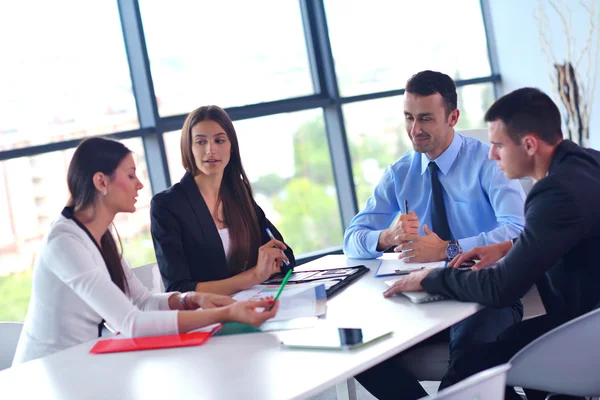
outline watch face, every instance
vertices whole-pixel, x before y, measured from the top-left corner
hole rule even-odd
[[[446,254],[449,259],[453,259],[454,258],[460,253],[460,249],[458,245],[454,243],[449,243],[446,249]]]

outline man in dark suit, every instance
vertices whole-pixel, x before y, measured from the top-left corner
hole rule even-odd
[[[486,114],[492,147],[490,155],[509,178],[533,177],[537,181],[527,198],[525,206],[525,228],[516,240],[473,249],[454,260],[452,265],[458,265],[466,259],[478,258],[491,265],[468,270],[450,268],[422,271],[408,275],[384,293],[387,298],[399,292],[424,290],[431,293],[439,293],[453,299],[476,302],[492,307],[502,307],[514,303],[536,283],[546,311],[546,315],[519,323],[505,330],[496,342],[484,344],[465,353],[453,360],[440,388],[451,385],[477,372],[506,362],[524,346],[550,330],[600,306],[600,273],[597,248],[600,238],[600,152],[582,148],[570,141],[562,139],[560,112],[549,97],[537,89],[523,88],[506,95],[494,103]],[[507,399],[517,395],[512,389],[507,391]]]

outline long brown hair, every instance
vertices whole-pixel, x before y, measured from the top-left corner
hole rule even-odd
[[[221,202],[225,222],[229,229],[231,248],[231,255],[229,266],[232,273],[236,274],[256,264],[258,251],[261,241],[258,219],[255,213],[252,188],[244,170],[241,159],[236,131],[230,118],[222,108],[214,105],[200,107],[190,113],[183,124],[181,139],[181,151],[183,167],[195,177],[199,172],[192,151],[192,129],[198,122],[210,120],[218,123],[225,131],[231,143],[231,153],[229,162],[225,168],[219,192],[217,204]]]
[[[77,148],[69,165],[67,176],[67,182],[70,195],[68,206],[73,208],[74,213],[95,204],[97,200],[98,192],[93,182],[93,177],[98,171],[108,176],[112,176],[120,163],[131,151],[120,142],[104,138],[94,137],[82,141]],[[119,244],[118,248],[113,236],[108,229],[101,238],[101,253],[113,282],[125,293],[129,291],[122,264],[122,252],[118,249],[123,247],[117,233]]]

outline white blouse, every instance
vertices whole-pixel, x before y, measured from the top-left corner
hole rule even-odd
[[[123,335],[131,337],[178,333],[177,310],[169,310],[168,299],[173,293],[152,294],[137,278],[123,259],[123,266],[129,289],[128,295],[124,294],[112,281],[104,261],[94,242],[75,222],[61,215],[54,223],[45,237],[33,271],[32,293],[26,318],[13,361],[13,365],[48,355],[98,337],[98,325],[104,320]]]
[[[225,252],[226,258],[229,262],[230,254],[230,236],[228,227],[223,229],[219,229],[218,232],[222,241],[223,247]]]

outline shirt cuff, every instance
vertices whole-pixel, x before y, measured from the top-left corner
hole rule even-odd
[[[378,230],[376,231],[371,231],[367,234],[366,239],[366,247],[370,254],[374,256],[375,257],[379,257],[384,253],[380,251],[378,253],[377,249],[379,238],[381,234],[382,230]]]
[[[477,241],[476,237],[468,237],[470,238],[459,239],[458,241],[460,246],[462,250],[462,252],[467,252],[474,248],[475,247],[477,247]]]
[[[158,310],[164,311],[169,310],[170,310],[169,303],[169,299],[173,294],[180,293],[178,292],[170,292],[166,293],[160,293],[152,295],[156,298],[158,306]]]

